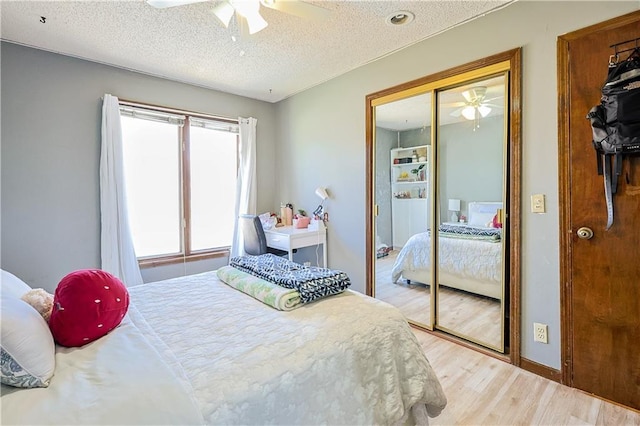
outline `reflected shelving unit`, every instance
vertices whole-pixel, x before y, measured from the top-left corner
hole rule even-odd
[[[429,223],[428,208],[428,189],[430,146],[425,145],[391,149],[390,154],[392,204],[392,237],[394,249],[400,250],[409,238],[417,233],[426,231]]]

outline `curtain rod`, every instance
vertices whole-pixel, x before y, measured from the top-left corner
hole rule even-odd
[[[118,98],[120,104],[128,106],[159,110],[165,112],[177,114],[187,115],[200,118],[204,118],[228,123],[233,124],[238,124],[239,120],[226,117],[216,116],[211,114],[196,112],[185,110],[167,107],[159,105],[144,103],[139,102],[120,98]],[[103,95],[99,99],[104,100]]]

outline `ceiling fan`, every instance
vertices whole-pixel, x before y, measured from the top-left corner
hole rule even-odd
[[[213,8],[212,12],[227,29],[231,21],[235,14],[237,24],[240,28],[241,34],[254,34],[262,30],[268,26],[267,22],[260,14],[260,8],[264,7],[300,17],[310,19],[320,19],[325,18],[329,15],[329,10],[298,0],[228,0],[220,2]],[[146,0],[148,4],[156,8],[165,8],[203,2],[211,0]]]
[[[457,103],[450,105],[454,107],[460,107],[451,112],[451,116],[458,117],[461,115],[468,120],[478,120],[487,116],[492,110],[492,108],[503,108],[504,106],[500,104],[493,104],[490,102],[503,97],[499,96],[487,99],[486,97],[487,91],[487,86],[475,86],[465,90],[461,93],[465,100],[466,101]]]

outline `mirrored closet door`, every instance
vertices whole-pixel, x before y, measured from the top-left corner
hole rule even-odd
[[[505,98],[507,77],[505,73],[437,91],[437,175],[438,233],[437,237],[438,271],[437,311],[438,327],[450,333],[502,352],[503,348],[505,276],[503,222],[505,207],[506,133],[507,123],[505,117],[506,102]]]
[[[510,337],[518,331],[519,325],[511,308],[519,296],[519,242],[518,225],[520,197],[519,178],[519,50],[512,51],[370,95],[367,99],[368,204],[368,294],[397,307],[417,327],[442,332],[501,353],[509,352]]]
[[[376,297],[398,307],[406,317],[425,327],[432,327],[431,298],[431,288],[418,282],[411,283],[402,277],[402,262],[413,262],[414,258],[397,257],[401,250],[410,241],[423,238],[429,227],[429,213],[432,209],[430,192],[431,150],[431,116],[432,110],[431,93],[423,93],[377,106],[375,110],[375,130],[376,151],[375,174],[375,202],[377,209],[375,220],[376,270]],[[420,244],[425,250],[414,255],[430,260],[429,245]]]

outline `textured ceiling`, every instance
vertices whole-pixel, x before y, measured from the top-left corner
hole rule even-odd
[[[270,102],[276,102],[459,24],[511,3],[514,0],[382,1],[307,1],[331,11],[327,19],[309,20],[262,7],[260,12],[270,25],[266,29],[253,35],[232,40],[231,36],[239,33],[234,19],[228,29],[223,27],[210,12],[220,1],[212,1],[157,10],[142,0],[114,1],[0,1],[1,20],[0,33],[3,40],[192,84]],[[384,19],[400,9],[415,13],[415,20],[406,26],[390,26]]]

